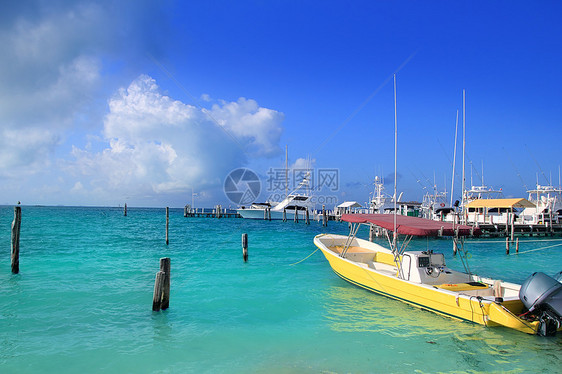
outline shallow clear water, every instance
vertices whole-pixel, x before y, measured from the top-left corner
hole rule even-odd
[[[13,217],[13,207],[0,207],[0,240],[4,249],[0,269],[0,373],[72,373],[83,372],[180,373],[191,372],[278,373],[467,372],[552,372],[561,367],[562,337],[542,338],[500,328],[490,328],[452,320],[373,294],[344,282],[333,273],[320,251],[301,263],[291,266],[314,252],[313,237],[320,232],[347,233],[347,224],[331,222],[326,230],[318,223],[271,222],[236,219],[184,218],[182,209],[170,209],[170,244],[165,245],[165,209],[129,209],[127,217],[117,208],[23,207],[20,248],[20,275],[10,273],[10,227]],[[561,245],[506,257],[504,241],[479,240],[466,243],[472,255],[471,268],[474,272],[520,283],[534,270],[552,274],[562,270]],[[161,257],[171,257],[172,271],[170,308],[163,312],[151,312],[154,281]],[[411,242],[411,249],[431,248],[444,251],[449,267],[462,269],[460,261],[452,256],[452,241],[443,239],[422,239]],[[521,239],[521,252],[562,243],[532,239]],[[241,233],[249,235],[249,262],[242,261]]]

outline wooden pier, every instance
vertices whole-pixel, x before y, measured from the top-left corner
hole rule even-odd
[[[220,217],[217,217],[217,214],[213,212],[202,212],[198,211],[200,212],[188,212],[186,216],[187,217],[192,217],[213,218],[241,218],[241,216],[237,213],[228,212],[226,213],[222,212],[220,213]]]
[[[241,216],[235,211],[230,210],[223,208],[219,205],[216,205],[212,210],[203,208],[195,209],[188,206],[184,207],[184,217],[212,218],[241,218]]]
[[[507,224],[480,224],[478,227],[480,228],[484,237],[507,237],[511,236],[515,237],[530,236],[562,236],[562,224],[553,224],[549,225],[545,224],[517,224],[513,225]]]

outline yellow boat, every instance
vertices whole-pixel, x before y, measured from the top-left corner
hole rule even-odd
[[[326,234],[317,235],[313,242],[323,253],[335,273],[344,280],[368,290],[445,316],[489,326],[504,326],[530,334],[551,335],[562,329],[562,283],[542,273],[535,273],[522,285],[482,277],[472,274],[469,269],[462,238],[468,235],[475,234],[472,227],[428,220],[414,217],[396,216],[384,214],[348,214],[342,216],[342,220],[352,223],[349,236]],[[453,236],[465,268],[465,272],[454,271],[446,266],[443,254],[430,251],[405,251],[412,236]],[[374,225],[393,233],[406,235],[402,245],[393,247],[394,241],[387,235],[392,248],[388,249],[378,244],[357,238],[356,235],[360,225]]]

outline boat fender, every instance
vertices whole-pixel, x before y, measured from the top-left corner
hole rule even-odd
[[[502,295],[502,290],[501,281],[499,280],[495,280],[493,286],[493,290],[496,304],[497,303],[501,303],[504,301]]]

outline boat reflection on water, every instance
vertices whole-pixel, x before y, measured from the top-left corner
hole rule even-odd
[[[334,286],[327,289],[326,299],[331,301],[326,307],[326,317],[330,322],[331,329],[340,332],[374,332],[397,337],[406,337],[418,335],[429,335],[433,336],[448,335],[453,331],[458,334],[471,334],[483,331],[480,326],[467,323],[463,323],[447,318],[442,317],[426,311],[392,299],[372,294],[364,290],[346,286]]]
[[[440,357],[445,361],[453,360],[459,364],[459,368],[468,367],[477,371],[507,371],[524,372],[531,366],[540,371],[559,364],[559,352],[562,339],[557,342],[532,335],[521,334],[515,330],[501,327],[489,328],[481,325],[453,320],[389,298],[374,295],[367,291],[351,286],[344,285],[328,287],[325,292],[326,307],[324,316],[331,330],[343,333],[370,333],[374,349],[377,341],[389,343],[381,335],[391,337],[395,349],[401,350],[400,346],[416,355],[431,357]]]

